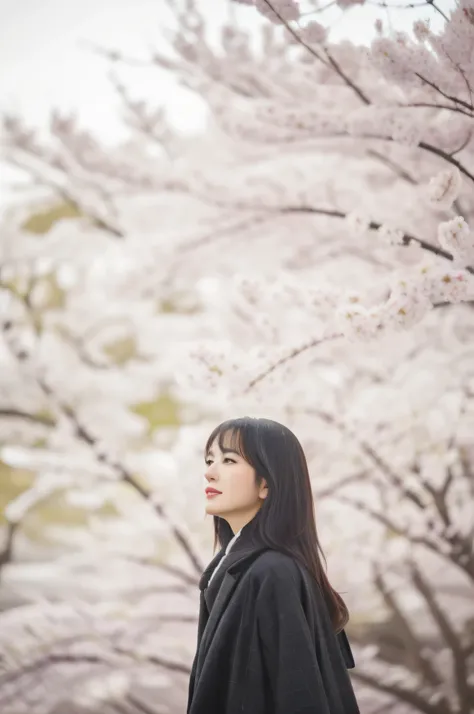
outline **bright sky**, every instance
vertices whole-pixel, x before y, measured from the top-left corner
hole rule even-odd
[[[169,11],[164,0],[18,0],[0,0],[0,110],[18,112],[32,125],[45,126],[49,114],[53,108],[76,111],[85,125],[91,128],[105,141],[114,143],[124,136],[118,112],[119,103],[107,76],[108,64],[86,47],[87,42],[118,49],[132,56],[146,56],[148,48],[160,47],[160,34],[169,22]],[[152,70],[141,68],[126,71],[123,78],[136,95],[152,98],[154,102],[166,104],[172,117],[183,130],[191,129],[198,120],[196,110],[189,95],[176,87],[171,78]],[[355,9],[334,27],[335,36],[350,36],[360,42],[370,42],[375,16],[386,17],[383,10],[374,6]],[[408,29],[414,19],[427,15],[423,10],[391,10],[390,16],[395,25]],[[209,18],[223,19],[229,10],[228,0],[201,0],[201,4]],[[252,26],[258,21],[254,9],[240,6],[235,10],[246,25]],[[6,197],[12,174],[3,168],[0,183],[0,213],[2,200]],[[454,0],[438,0],[438,4],[446,13],[454,4]],[[330,11],[323,17],[333,20]]]

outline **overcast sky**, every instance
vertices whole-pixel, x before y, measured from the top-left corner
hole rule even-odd
[[[15,0],[0,0],[0,110],[18,112],[33,125],[44,126],[52,107],[76,111],[85,125],[91,128],[105,141],[114,142],[124,136],[117,110],[117,99],[107,76],[108,64],[84,46],[87,42],[118,49],[134,56],[145,56],[148,48],[160,46],[160,31],[170,22],[165,0]],[[167,105],[174,120],[184,129],[189,129],[196,121],[193,105],[185,93],[178,90],[170,78],[153,70],[128,70],[126,78],[136,94]],[[340,36],[351,36],[360,42],[369,41],[373,31],[373,21],[383,10],[372,7],[357,8],[344,20],[336,23],[334,32]],[[424,15],[423,10],[391,11],[390,16],[397,26],[410,27],[414,19]],[[200,0],[207,14],[224,18],[228,10],[228,0]],[[237,11],[244,22],[251,25],[257,21],[254,10],[240,6]],[[9,179],[4,170],[0,188],[0,203]],[[455,0],[437,0],[444,11],[453,6]],[[335,18],[326,13],[328,20]]]

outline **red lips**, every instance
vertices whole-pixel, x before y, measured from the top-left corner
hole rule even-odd
[[[214,493],[220,494],[221,492],[211,487],[209,487],[205,489],[205,493],[207,494]]]

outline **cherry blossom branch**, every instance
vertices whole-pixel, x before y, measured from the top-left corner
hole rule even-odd
[[[427,0],[424,2],[416,4],[412,3],[405,4],[395,3],[388,3],[383,0],[365,0],[365,3],[374,6],[382,7],[389,10],[392,9],[418,9],[427,5],[433,7],[447,22],[449,19],[435,3],[434,0]]]
[[[150,502],[157,513],[171,528],[172,534],[183,549],[198,574],[202,573],[204,566],[184,532],[177,524],[173,523],[166,513],[163,505],[152,491],[143,485],[120,463],[112,460],[104,451],[97,449],[98,441],[79,420],[74,411],[57,397],[52,389],[43,378],[36,376],[37,383],[45,395],[51,399],[59,410],[72,424],[75,428],[76,435],[83,441],[92,448],[94,454],[98,461],[110,467],[119,474],[123,482],[128,484],[146,500]],[[6,342],[20,363],[24,363],[28,355],[15,349],[10,340]],[[2,327],[7,334],[11,328],[11,323]],[[24,297],[23,301],[26,307],[30,308],[28,299]]]
[[[48,500],[53,493],[59,489],[53,486],[46,488],[38,488],[34,485],[24,491],[11,503],[3,510],[7,525],[7,530],[5,543],[0,553],[0,574],[3,566],[13,561],[13,556],[14,538],[24,520],[31,510],[41,503]]]
[[[462,536],[452,522],[448,511],[447,502],[449,488],[453,480],[453,475],[448,468],[447,477],[444,484],[438,489],[434,488],[426,479],[420,477],[420,482],[430,495],[439,515],[444,528],[442,536],[450,546],[450,560],[456,563],[474,582],[474,552],[471,539]],[[362,450],[399,491],[420,510],[424,511],[425,507],[422,501],[416,493],[406,486],[403,477],[396,473],[391,467],[375,450],[365,439],[360,439],[349,427],[332,415],[321,410],[309,409],[309,413],[317,415],[327,423],[336,425],[342,433],[354,440]]]
[[[35,423],[41,424],[45,426],[55,426],[55,422],[53,418],[46,415],[40,414],[33,414],[14,408],[0,408],[0,417],[16,418],[23,419]]]
[[[141,699],[130,690],[126,695],[127,702],[131,703],[138,714],[156,714],[156,709],[153,705],[149,706]],[[118,714],[131,714],[128,705],[126,709]],[[115,706],[118,704],[115,702]]]
[[[183,572],[181,569],[166,563],[159,563],[149,558],[135,557],[128,555],[124,555],[123,558],[128,561],[151,567],[151,568],[160,570],[174,576],[186,585],[196,587],[199,583],[199,577]]]
[[[421,545],[436,554],[451,565],[455,565],[467,575],[470,580],[474,582],[474,573],[471,567],[466,568],[466,564],[458,559],[453,551],[447,552],[442,548],[440,548],[437,542],[426,536],[416,535],[410,533],[408,529],[399,525],[387,515],[373,508],[363,501],[359,499],[342,494],[338,494],[337,499],[341,502],[346,504],[369,516],[389,530],[398,535],[405,538],[411,543],[415,545]]]
[[[114,655],[124,656],[132,660],[137,659],[159,666],[167,670],[181,673],[188,676],[191,671],[190,667],[180,662],[171,660],[158,655],[139,656],[131,650],[126,648],[114,647],[106,640],[103,645],[110,647],[110,658],[105,654],[94,653],[54,652],[48,652],[31,663],[23,665],[20,670],[17,670],[0,675],[0,691],[9,684],[29,674],[33,674],[39,670],[61,663],[82,663],[116,665],[118,659]],[[1,703],[5,704],[5,699],[1,699]]]
[[[274,371],[301,354],[323,343],[331,341],[342,337],[342,333],[336,333],[336,334],[321,338],[314,339],[292,350],[287,354],[277,360],[251,380],[245,388],[242,393],[246,394],[252,390],[256,385],[267,377]]]
[[[415,657],[418,669],[426,682],[433,687],[439,687],[443,681],[439,674],[428,658],[423,655],[423,645],[411,623],[404,613],[392,591],[386,584],[379,566],[375,564],[375,570],[373,580],[374,584],[394,618],[397,631],[404,640],[411,655]]]
[[[164,668],[169,671],[179,672],[185,675],[190,675],[192,669],[187,665],[183,664],[180,662],[174,662],[158,655],[149,655],[146,657],[146,661]],[[134,656],[134,653],[132,651],[124,649],[116,648],[116,651],[120,654],[125,654],[130,656]]]
[[[346,85],[350,87],[356,94],[361,100],[365,104],[370,106],[371,102],[359,88],[355,84],[343,71],[340,66],[333,57],[329,54],[329,50],[325,46],[324,50],[330,64],[338,75],[342,78]]]
[[[398,165],[395,161],[373,149],[367,149],[367,155],[377,159],[381,163],[389,168],[398,176],[412,185],[418,186],[420,184],[402,167]]]
[[[421,572],[416,563],[412,560],[410,565],[412,582],[423,597],[448,646],[451,650],[454,664],[454,675],[460,712],[468,712],[472,701],[471,697],[472,693],[469,686],[468,679],[469,672],[467,666],[468,653],[467,648],[464,648],[458,635],[451,624],[448,618],[439,605],[433,593],[430,585]]]
[[[51,386],[41,377],[36,374],[36,381],[41,390],[55,405],[60,412],[73,426],[77,437],[89,446],[98,462],[110,467],[121,478],[122,482],[126,483],[152,505],[155,511],[169,526],[172,534],[184,551],[196,572],[201,574],[204,566],[187,536],[179,525],[172,522],[165,510],[164,506],[154,493],[135,478],[133,474],[129,471],[119,462],[110,457],[100,446],[99,440],[93,436],[86,426],[80,422],[79,418],[70,406],[64,403],[55,393]],[[20,364],[24,364],[28,358],[28,353],[18,351],[12,343],[7,340],[8,345]],[[4,331],[8,333],[11,327]]]
[[[407,233],[402,237],[403,245],[407,246],[412,242],[416,243],[425,250],[445,259],[452,261],[454,257],[449,252],[424,240]],[[284,213],[312,213],[340,218],[344,219],[347,218],[347,214],[341,211],[301,206],[301,207],[289,207],[277,209]],[[368,227],[373,230],[378,230],[383,225],[377,222],[371,221]],[[474,267],[468,266],[465,269],[472,274],[474,274]]]
[[[467,117],[473,119],[474,115],[473,113],[457,107],[447,105],[439,104],[435,104],[427,102],[415,102],[417,103],[401,104],[397,105],[401,108],[427,108],[440,109],[462,114]]]
[[[361,471],[342,478],[333,484],[325,488],[315,489],[312,491],[313,497],[316,501],[320,501],[325,498],[337,496],[340,490],[346,486],[353,483],[360,483],[369,473],[365,470]]]
[[[451,468],[447,468],[445,481],[439,488],[435,488],[427,479],[420,476],[419,469],[415,466],[414,470],[418,475],[423,486],[430,495],[433,503],[439,516],[445,530],[444,536],[449,543],[458,560],[465,562],[465,569],[471,571],[474,579],[474,550],[472,539],[468,536],[464,536],[460,533],[456,524],[452,522],[448,506],[449,496],[449,491],[454,482],[454,475]],[[452,443],[449,448],[454,448]]]
[[[122,482],[127,484],[141,496],[152,505],[159,517],[169,525],[172,534],[184,551],[197,573],[202,573],[204,566],[191,543],[180,526],[172,522],[165,510],[163,503],[157,499],[156,494],[137,480],[132,473],[119,462],[114,460],[104,451],[98,448],[99,442],[81,422],[73,410],[68,406],[62,403],[54,394],[52,389],[42,380],[38,380],[41,387],[48,396],[52,397],[59,408],[72,424],[79,439],[91,447],[98,461],[110,467],[114,471],[119,474]]]
[[[458,168],[460,172],[467,176],[470,180],[474,182],[474,174],[470,173],[464,166],[451,155],[440,149],[425,142],[421,141],[418,145],[418,147],[423,149],[440,157]]]
[[[450,154],[426,142],[420,141],[416,146],[416,147],[440,157],[457,168],[462,173],[472,181],[474,182],[474,174],[472,174],[457,160]],[[356,137],[359,139],[374,139],[382,141],[396,142],[391,136],[365,135],[361,134]],[[345,132],[339,132],[333,136],[352,136]]]
[[[215,241],[216,239],[220,239],[227,234],[250,228],[254,225],[258,225],[272,219],[272,217],[269,218],[268,212],[264,212],[258,207],[253,207],[254,213],[230,222],[230,225],[213,229],[205,232],[201,235],[180,245],[179,250],[179,255],[181,255],[192,252]]]
[[[326,423],[336,427],[344,434],[356,442],[362,451],[377,467],[406,498],[416,505],[419,509],[423,510],[424,506],[418,495],[405,485],[403,477],[396,473],[380,454],[364,439],[362,439],[347,425],[333,415],[320,409],[306,409],[306,413],[320,418]]]
[[[459,153],[465,149],[469,144],[471,140],[472,136],[472,131],[470,131],[458,148],[448,153],[451,157]]]
[[[263,213],[259,220],[263,220],[264,212],[271,213],[271,212],[287,214],[296,213],[308,213],[343,219],[347,218],[348,214],[340,210],[320,208],[311,206],[288,206],[278,207],[248,204],[244,202],[233,202],[231,207],[243,210],[255,211],[259,211]],[[434,254],[447,260],[453,261],[453,255],[441,248],[408,233],[404,233],[401,245],[409,246],[411,242],[417,243],[422,249]],[[191,188],[190,191],[202,200],[204,200],[212,205],[229,207],[229,203],[203,195]],[[377,230],[381,228],[382,224],[371,220],[369,227],[372,230]],[[401,177],[408,181],[414,185],[418,183],[407,174]],[[202,238],[197,241],[194,241],[190,244],[193,249],[201,245]],[[468,266],[464,269],[474,275],[474,267]],[[387,158],[386,162],[389,166],[392,163]],[[380,158],[376,152],[371,153]],[[247,221],[249,219],[244,219],[243,224]]]
[[[471,104],[451,95],[446,94],[444,91],[435,84],[423,76],[416,72],[414,73],[420,80],[428,85],[440,94],[445,98],[464,107],[466,109],[473,113],[474,108]]]
[[[311,46],[306,43],[281,15],[270,0],[263,0],[268,7],[275,15],[278,19],[280,24],[284,26],[289,34],[313,56],[324,64],[328,63],[341,78],[345,84],[351,88],[365,105],[370,105],[371,101],[365,95],[343,71],[335,60],[329,54],[327,48],[324,48],[327,58],[326,63]],[[419,79],[429,85],[436,91],[443,95],[447,99],[463,106],[471,112],[474,111],[472,105],[462,100],[444,93],[441,89],[421,75],[415,72]],[[447,16],[435,5],[434,0],[427,0],[425,4],[430,5],[448,21]],[[387,4],[382,2],[381,5],[389,7]],[[473,116],[470,112],[467,116]]]
[[[433,704],[428,702],[421,694],[414,690],[399,684],[392,684],[384,681],[378,676],[372,675],[357,668],[350,674],[356,679],[362,682],[372,688],[390,695],[400,701],[408,704],[416,710],[425,714],[455,714],[451,708],[447,709],[445,705]]]
[[[9,563],[13,561],[13,543],[15,534],[20,523],[15,522],[11,522],[7,521],[5,542],[0,552],[0,580],[1,582],[2,571],[3,567]]]
[[[434,10],[436,10],[445,20],[447,22],[450,20],[435,3],[434,0],[426,0],[426,4],[432,6]]]
[[[301,37],[281,15],[270,0],[263,0],[268,7],[275,15],[278,19],[280,24],[284,26],[289,34],[314,57],[327,66],[329,64],[335,72],[343,81],[358,97],[364,104],[369,105],[371,102],[359,88],[355,84],[342,70],[338,64],[330,54],[327,49],[324,50],[327,58],[326,62],[314,49],[314,48],[307,44]]]
[[[124,238],[125,234],[121,230],[106,219],[100,216],[94,211],[81,205],[79,202],[66,187],[60,185],[51,179],[47,178],[35,169],[27,164],[14,157],[10,156],[6,159],[9,163],[29,173],[37,181],[39,185],[50,188],[55,193],[61,197],[67,203],[68,203],[76,210],[92,220],[98,227],[116,238]]]
[[[127,121],[130,128],[149,138],[171,159],[171,153],[168,144],[172,136],[171,132],[165,124],[165,116],[162,110],[156,112],[153,118],[148,117],[144,112],[140,110],[142,103],[134,101],[129,95],[124,85],[112,74],[110,78],[119,96],[130,115],[136,121]]]
[[[369,149],[367,151],[367,155],[373,157],[392,170],[395,174],[408,183],[415,186],[419,186],[420,182],[416,181],[408,172],[404,167],[398,165],[394,160],[387,157],[375,150]],[[459,199],[456,199],[453,204],[456,211],[460,215],[464,213],[460,205]]]
[[[303,47],[314,57],[321,62],[326,65],[328,64],[315,50],[310,44],[309,46],[293,28],[282,16],[269,0],[263,0],[268,7],[275,15],[278,19],[280,24],[285,27],[286,31],[292,36],[295,41]]]

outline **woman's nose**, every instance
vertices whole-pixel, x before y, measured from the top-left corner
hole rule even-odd
[[[205,473],[206,480],[210,480],[216,477],[216,473],[217,474],[215,465],[214,463],[212,464],[207,466]]]

